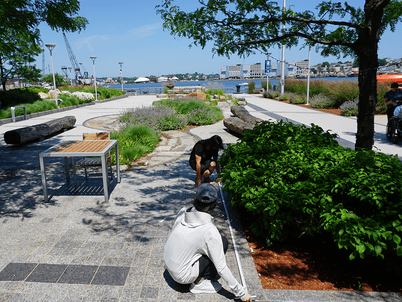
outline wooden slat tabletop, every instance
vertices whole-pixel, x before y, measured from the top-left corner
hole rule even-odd
[[[104,150],[111,142],[111,141],[100,140],[98,141],[69,141],[65,142],[50,150],[46,153],[62,153],[83,152],[100,152]]]

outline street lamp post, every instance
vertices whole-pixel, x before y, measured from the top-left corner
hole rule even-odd
[[[70,84],[72,87],[72,76],[71,75],[72,67],[68,67],[68,68],[70,71]]]
[[[96,82],[95,67],[95,59],[98,57],[94,56],[89,57],[92,59],[93,63],[94,79],[95,90],[96,102],[97,100],[97,87]]]
[[[52,55],[52,51],[56,46],[56,44],[45,44],[46,48],[47,46],[50,52],[52,68],[53,78],[54,89],[55,97],[56,106],[59,107],[58,103],[57,94],[56,84],[54,70]]]
[[[307,78],[307,90],[306,105],[309,105],[309,94],[310,78],[310,58],[311,50],[311,46],[309,45],[308,59],[308,63]],[[306,41],[308,41],[307,38]]]
[[[119,62],[120,66],[120,70],[121,82],[121,88],[122,86],[121,90],[124,91],[123,88],[123,81],[122,72],[122,68],[123,62]]]
[[[269,71],[266,70],[267,79],[267,83],[266,86],[267,84],[266,88],[267,86],[266,90],[268,93],[269,89]],[[269,61],[269,57],[271,53],[269,52],[265,54],[267,55],[267,61],[269,64],[270,65],[271,65]]]

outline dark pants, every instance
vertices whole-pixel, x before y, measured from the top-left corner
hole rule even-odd
[[[207,160],[203,162],[201,162],[201,175],[205,174],[204,173],[209,167],[211,163],[211,160]],[[191,168],[196,171],[196,163],[192,161],[190,163]]]
[[[204,255],[198,260],[199,262],[199,277],[210,280],[215,280],[218,274],[214,264],[213,263],[206,255]],[[224,253],[226,254],[228,247],[229,244],[227,239],[223,236],[221,236],[223,245]]]
[[[391,103],[387,105],[387,114],[388,120],[393,117],[393,113],[396,107],[400,105],[399,103]]]

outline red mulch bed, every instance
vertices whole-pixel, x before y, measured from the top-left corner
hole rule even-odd
[[[306,236],[283,243],[277,242],[268,247],[263,239],[255,237],[249,228],[253,218],[244,211],[238,211],[241,223],[245,231],[248,243],[263,289],[306,290],[351,291],[360,291],[399,292],[402,296],[402,275],[398,275],[395,271],[390,271],[385,268],[391,264],[381,260],[363,260],[359,259],[351,261],[348,258],[349,252],[338,248],[329,238],[313,238]],[[392,262],[402,268],[402,257],[389,257]]]

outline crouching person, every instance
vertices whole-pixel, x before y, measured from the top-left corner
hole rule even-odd
[[[217,191],[214,186],[208,183],[203,183],[197,189],[193,207],[182,208],[179,212],[175,221],[170,235],[165,246],[163,255],[166,267],[173,279],[180,284],[190,284],[190,292],[195,293],[217,293],[222,287],[220,283],[216,281],[218,273],[234,292],[237,297],[244,301],[252,302],[251,296],[243,286],[237,282],[226,264],[225,253],[228,247],[228,240],[220,234],[218,230],[212,222],[213,217],[209,214],[215,207],[218,201],[218,196]]]

